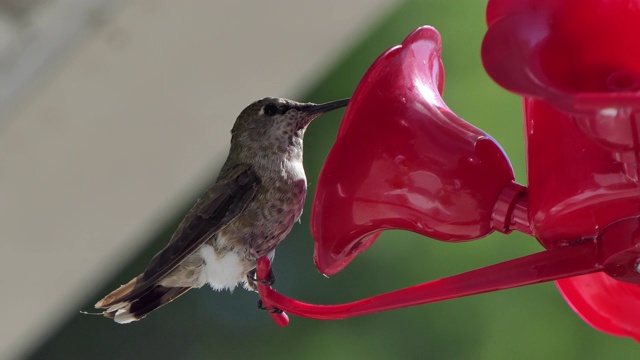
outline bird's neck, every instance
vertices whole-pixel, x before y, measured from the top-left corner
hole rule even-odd
[[[306,180],[303,165],[302,152],[301,150],[296,152],[289,152],[285,154],[281,154],[274,156],[266,156],[258,161],[254,160],[254,166],[258,175],[262,178],[264,182],[277,181],[295,182],[302,179]]]
[[[279,181],[294,182],[302,179],[306,180],[303,165],[303,158],[302,143],[300,142],[299,146],[283,146],[275,148],[273,147],[239,147],[231,149],[230,155],[225,164],[225,167],[231,164],[244,163],[250,164],[264,183]]]

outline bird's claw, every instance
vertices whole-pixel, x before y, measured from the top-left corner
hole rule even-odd
[[[275,283],[276,279],[275,275],[272,269],[269,270],[269,274],[267,278],[265,279],[259,279],[257,278],[256,269],[253,269],[248,272],[247,276],[250,280],[254,282],[258,282],[263,285],[269,287],[270,287]]]
[[[283,310],[279,309],[280,308],[273,307],[269,308],[265,307],[261,299],[259,299],[257,303],[257,306],[259,309],[269,311],[267,312],[278,314],[283,313]]]

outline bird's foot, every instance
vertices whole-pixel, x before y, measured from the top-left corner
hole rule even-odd
[[[257,306],[259,309],[269,311],[267,312],[278,314],[283,313],[283,310],[279,309],[280,308],[273,307],[269,308],[265,307],[261,299],[259,299],[257,303]]]
[[[258,282],[263,285],[269,287],[273,285],[275,283],[276,279],[275,275],[272,269],[270,269],[268,277],[265,279],[259,279],[257,278],[256,269],[254,268],[247,273],[247,277],[249,281],[250,282],[254,283]]]

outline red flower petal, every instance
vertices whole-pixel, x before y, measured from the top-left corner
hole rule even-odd
[[[585,321],[598,330],[614,335],[630,337],[640,342],[640,286],[616,280],[603,273],[595,273],[593,274],[559,280],[556,282],[559,289],[569,304]]]

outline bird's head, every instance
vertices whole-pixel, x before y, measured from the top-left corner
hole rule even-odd
[[[256,101],[246,107],[239,115],[232,129],[232,148],[237,147],[247,149],[255,149],[263,155],[275,152],[281,153],[290,148],[301,148],[304,132],[312,120],[324,113],[348,105],[349,98],[323,104],[301,103],[287,99],[267,97]]]

